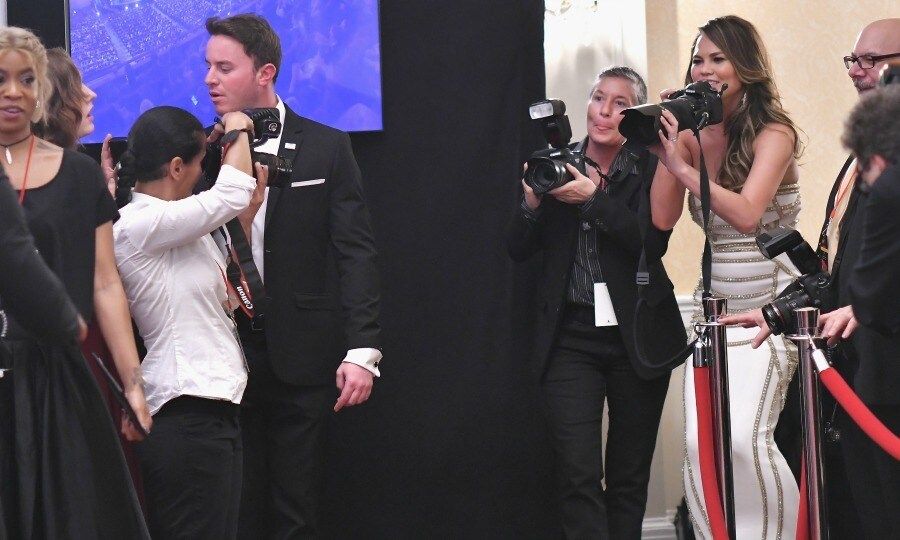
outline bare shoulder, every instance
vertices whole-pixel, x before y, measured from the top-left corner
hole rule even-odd
[[[790,144],[792,148],[796,141],[797,135],[794,129],[786,124],[772,122],[765,125],[754,142],[754,146],[761,144]]]

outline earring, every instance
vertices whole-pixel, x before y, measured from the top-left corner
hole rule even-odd
[[[38,110],[41,106],[41,102],[42,101],[38,100],[36,102],[36,108],[38,108]]]

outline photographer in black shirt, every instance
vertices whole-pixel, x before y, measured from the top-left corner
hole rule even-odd
[[[671,358],[687,341],[670,282],[660,261],[661,253],[647,253],[651,285],[646,290],[656,334],[649,340],[639,336],[645,355],[635,352],[635,306],[639,295],[635,277],[643,245],[638,216],[649,212],[649,186],[658,160],[645,149],[629,149],[618,129],[622,110],[646,102],[646,85],[638,74],[628,67],[611,67],[600,73],[588,96],[587,137],[570,148],[586,175],[568,163],[565,167],[573,179],[539,196],[535,191],[538,163],[534,160],[523,184],[524,196],[508,230],[508,249],[513,260],[522,261],[541,251],[544,265],[539,285],[533,353],[556,457],[557,485],[563,531],[566,538],[639,539],[646,502],[651,462],[671,368],[648,366],[643,358]],[[604,401],[609,406],[609,431],[604,454],[601,438]],[[651,228],[652,243],[664,252],[668,235]],[[562,120],[557,101],[551,121]]]

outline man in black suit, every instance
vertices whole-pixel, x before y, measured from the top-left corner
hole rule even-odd
[[[670,282],[660,261],[668,236],[652,228],[647,234],[661,236],[649,244],[662,247],[648,255],[650,284],[645,297],[655,327],[653,335],[635,337],[636,275],[643,246],[639,214],[649,223],[647,194],[657,161],[646,149],[623,147],[624,138],[617,131],[623,109],[646,102],[646,85],[638,74],[626,66],[604,69],[591,90],[587,114],[588,137],[574,147],[584,153],[588,167],[587,176],[568,166],[575,179],[539,198],[524,181],[524,196],[509,228],[508,245],[511,257],[519,262],[543,251],[543,270],[538,292],[538,318],[533,351],[556,458],[558,491],[564,535],[568,538],[640,539],[651,462],[671,368],[663,363],[685,347],[686,336]],[[604,400],[609,405],[609,425],[604,468],[601,435]],[[645,363],[648,353],[656,366]],[[605,476],[606,490],[600,484]]]
[[[854,378],[854,388],[875,415],[894,433],[900,433],[900,309],[900,297],[897,293],[896,278],[900,273],[900,240],[897,236],[900,210],[900,84],[875,90],[862,98],[846,122],[843,140],[858,162],[858,175],[869,188],[860,195],[858,211],[860,215],[853,234],[859,245],[855,265],[851,267],[844,293],[853,306],[854,315],[860,324],[853,337],[852,343],[857,353],[858,366]],[[848,442],[847,459],[853,493],[859,507],[866,538],[900,538],[900,463],[855,429]]]
[[[900,83],[875,91],[863,99],[852,112],[846,123],[843,141],[846,147],[850,148],[860,164],[861,177],[868,187],[861,251],[850,282],[850,294],[855,316],[861,325],[873,328],[888,337],[900,333],[900,290],[895,283],[900,272],[900,241],[896,233],[900,228]],[[898,377],[889,383],[900,384]],[[900,387],[893,393],[900,395]],[[895,364],[900,369],[900,360]]]
[[[368,211],[363,197],[360,174],[347,134],[294,114],[274,90],[281,59],[280,40],[266,20],[255,15],[245,14],[222,19],[212,18],[206,24],[210,37],[206,50],[207,73],[205,80],[217,114],[248,108],[276,107],[283,122],[282,135],[255,149],[285,157],[293,163],[292,179],[280,187],[270,187],[252,223],[241,223],[249,236],[255,264],[265,285],[264,317],[250,320],[238,311],[238,324],[249,367],[249,380],[242,404],[241,420],[244,439],[244,479],[239,536],[243,538],[318,538],[317,514],[324,462],[324,431],[332,412],[367,401],[381,360],[376,254]],[[340,394],[335,404],[335,381]]]

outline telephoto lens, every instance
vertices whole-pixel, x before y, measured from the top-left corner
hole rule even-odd
[[[622,111],[624,117],[619,125],[619,132],[629,141],[646,147],[659,142],[659,132],[662,128],[660,117],[664,110],[668,110],[676,117],[679,131],[688,130],[697,131],[709,125],[721,123],[723,119],[723,107],[721,95],[728,87],[723,84],[721,92],[714,91],[708,82],[701,81],[688,85],[683,89],[672,94],[669,99],[658,104],[647,104],[629,108]]]

